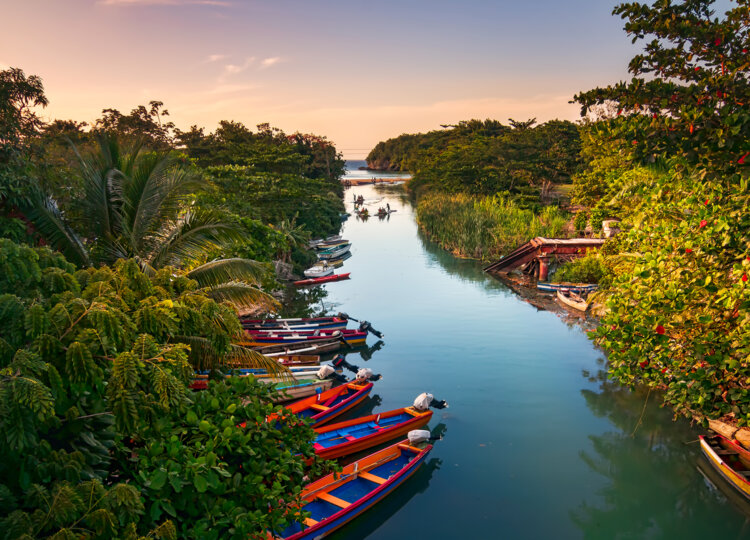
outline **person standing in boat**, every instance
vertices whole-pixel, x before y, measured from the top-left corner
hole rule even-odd
[[[386,204],[387,213],[390,213],[391,211],[389,203]]]

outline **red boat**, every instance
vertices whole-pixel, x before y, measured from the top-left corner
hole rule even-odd
[[[292,283],[296,286],[309,286],[331,282],[349,279],[350,273],[345,273],[341,274],[335,274],[327,276],[315,278],[312,278],[296,281]]]

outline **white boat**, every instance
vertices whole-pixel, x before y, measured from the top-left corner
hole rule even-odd
[[[326,250],[322,251],[317,255],[320,260],[334,259],[340,257],[350,251],[351,243],[347,243],[347,244]]]
[[[326,243],[335,243],[341,241],[342,239],[340,235],[334,235],[328,237],[324,239],[317,239],[311,240],[308,244],[310,248],[315,248],[320,246]]]
[[[311,267],[303,272],[306,277],[311,278],[315,278],[328,276],[333,274],[335,270],[333,266],[324,263],[322,264],[316,264]]]

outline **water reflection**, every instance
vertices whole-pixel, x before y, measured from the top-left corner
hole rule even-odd
[[[579,455],[590,470],[606,479],[605,486],[579,505],[569,516],[586,538],[656,538],[699,537],[695,523],[711,523],[704,533],[711,536],[726,535],[733,538],[742,537],[745,528],[738,530],[736,517],[715,503],[715,498],[699,474],[684,474],[695,469],[696,460],[701,459],[697,442],[698,431],[683,420],[672,421],[672,415],[667,409],[660,407],[661,397],[645,390],[631,391],[608,380],[603,360],[599,361],[601,368],[594,375],[584,371],[584,377],[598,385],[597,390],[585,389],[581,391],[588,407],[595,416],[607,419],[614,428],[599,435],[590,435],[591,450],[582,450]],[[716,511],[727,512],[726,521],[717,518]]]

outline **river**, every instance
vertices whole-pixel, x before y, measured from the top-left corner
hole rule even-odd
[[[603,354],[588,341],[584,329],[555,313],[534,308],[495,279],[483,273],[479,262],[457,259],[426,240],[418,231],[413,210],[402,188],[367,185],[345,190],[346,211],[352,212],[352,195],[364,195],[371,213],[387,203],[396,211],[389,219],[360,221],[353,214],[343,226],[343,235],[353,243],[352,254],[341,271],[352,273],[349,281],[328,284],[323,308],[369,319],[385,336],[382,348],[370,354],[349,354],[348,360],[382,374],[369,403],[351,416],[406,406],[423,390],[449,402],[450,408],[435,412],[430,427],[443,433],[426,464],[397,492],[335,535],[336,539],[505,538],[741,538],[750,536],[750,524],[738,505],[710,485],[698,469],[705,465],[696,440],[700,432],[683,420],[674,423],[671,412],[660,407],[657,396],[634,393],[606,380]]]

